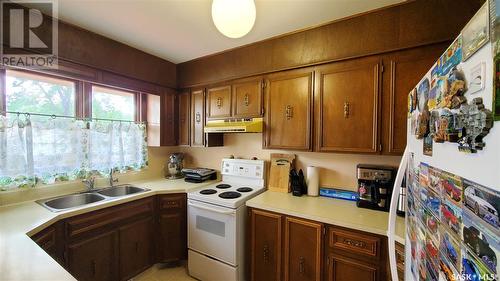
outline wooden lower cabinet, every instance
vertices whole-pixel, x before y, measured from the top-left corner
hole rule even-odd
[[[282,235],[283,215],[252,209],[250,215],[251,219],[250,230],[250,244],[251,268],[250,276],[252,281],[281,281],[282,243]]]
[[[119,260],[120,280],[128,280],[146,269],[152,264],[153,219],[154,218],[149,217],[144,219],[134,222],[120,228],[119,231],[119,253],[120,255]]]
[[[154,196],[82,214],[62,220],[35,234],[32,238],[36,243],[62,265],[78,280],[129,280],[155,263],[160,262],[179,261],[186,258],[187,254],[186,229],[187,222],[186,211],[186,193]]]
[[[113,231],[105,233],[77,242],[69,244],[66,251],[67,259],[67,269],[77,280],[81,281],[90,280],[88,281],[112,280],[116,280],[118,275],[116,270],[118,263],[118,235],[117,231]]]
[[[250,208],[249,213],[249,256],[251,260],[251,266],[249,274],[251,281],[318,281],[322,280],[335,281],[387,281],[387,238],[382,236],[355,230],[334,226],[272,212]]]
[[[327,260],[326,264],[327,268],[327,276],[326,280],[331,281],[370,281],[383,280],[378,276],[380,275],[378,267],[368,263],[342,256],[329,253],[327,256]]]
[[[187,199],[186,194],[182,193],[183,194],[159,195],[159,202],[158,218],[157,231],[157,246],[158,244],[157,259],[160,262],[172,262],[181,260],[187,258],[187,213],[186,209]]]
[[[285,239],[284,248],[285,256],[284,273],[285,281],[321,281],[321,263],[322,241],[322,224],[301,219],[287,217],[285,220]]]

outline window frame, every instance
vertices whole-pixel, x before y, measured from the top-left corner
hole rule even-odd
[[[0,71],[0,114],[5,115],[7,110],[6,95],[7,97],[6,88],[6,78],[8,70],[19,72],[24,72],[31,75],[51,78],[70,82],[75,85],[75,117],[78,118],[92,119],[92,90],[94,86],[102,88],[108,88],[108,89],[121,91],[133,94],[134,98],[134,105],[135,113],[133,122],[147,122],[147,93],[139,91],[121,87],[99,83],[92,82],[73,78],[63,75],[59,75],[51,73],[47,73],[42,71],[36,71],[14,68],[2,68]]]
[[[75,104],[74,112],[76,118],[83,118],[82,112],[79,111],[79,102],[78,104],[79,89],[81,81],[74,79],[66,77],[35,71],[26,70],[22,69],[9,68],[5,68],[0,70],[0,110],[2,115],[5,115],[6,108],[7,104],[6,100],[7,94],[6,90],[7,86],[7,82],[6,79],[7,75],[7,71],[11,71],[25,73],[29,75],[44,77],[51,78],[51,79],[60,80],[74,84]],[[36,112],[31,114],[37,114]]]
[[[90,107],[88,111],[89,113],[88,118],[93,118],[92,114],[93,92],[93,88],[96,87],[105,89],[109,89],[113,91],[119,91],[131,94],[133,95],[134,103],[134,122],[140,122],[141,112],[140,114],[141,107],[140,102],[141,96],[140,98],[141,94],[140,92],[107,85],[104,85],[96,83],[89,83],[89,90],[90,92],[88,96],[89,101],[88,103]],[[99,119],[98,116],[97,119]]]

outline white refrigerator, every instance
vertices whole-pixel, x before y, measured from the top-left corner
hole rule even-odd
[[[490,0],[478,12],[465,27],[456,39],[409,94],[408,107],[407,146],[400,165],[394,189],[398,190],[406,176],[405,255],[405,280],[500,280],[500,225],[499,221],[500,203],[500,122],[495,122],[500,116],[500,58],[497,46],[499,38],[500,25],[497,20],[500,8],[494,1]],[[398,192],[394,192],[391,204],[388,235],[389,256],[392,280],[398,281],[395,253],[395,229]]]

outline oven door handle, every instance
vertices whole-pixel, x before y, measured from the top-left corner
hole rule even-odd
[[[234,214],[235,212],[234,210],[226,211],[209,207],[207,206],[197,204],[192,202],[188,202],[188,205],[193,207],[201,209],[218,213],[225,214]]]

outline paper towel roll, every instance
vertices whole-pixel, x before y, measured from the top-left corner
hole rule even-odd
[[[307,168],[307,195],[310,196],[318,196],[319,194],[319,167],[309,166]]]

